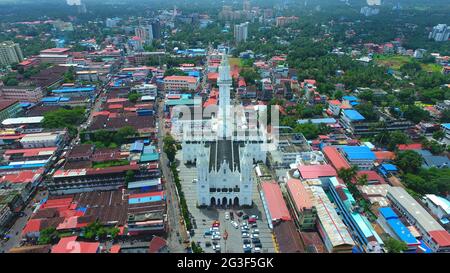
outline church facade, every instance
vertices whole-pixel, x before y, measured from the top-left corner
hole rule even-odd
[[[197,203],[201,206],[228,205],[252,205],[254,182],[253,170],[256,161],[266,161],[266,153],[263,147],[267,143],[267,138],[263,128],[258,127],[252,129],[248,126],[236,123],[237,117],[242,115],[236,115],[231,103],[230,94],[232,82],[227,56],[223,55],[222,61],[219,67],[219,76],[218,80],[219,92],[219,104],[215,115],[212,120],[212,130],[205,134],[191,134],[186,129],[182,142],[183,162],[197,165]],[[244,133],[238,133],[235,128],[246,128]]]

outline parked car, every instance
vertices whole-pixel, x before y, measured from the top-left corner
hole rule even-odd
[[[259,234],[256,234],[252,233],[250,237],[253,239],[254,238],[259,238]]]
[[[248,215],[244,215],[243,214],[242,219],[246,220],[250,218],[249,217]]]
[[[249,217],[251,218],[248,219],[248,223],[251,224],[252,224],[256,223],[256,218]]]
[[[238,229],[239,227],[238,223],[234,222],[236,221],[231,221],[231,225],[235,228]]]
[[[210,241],[206,241],[205,244],[206,247],[210,247],[211,246],[211,242]]]
[[[260,218],[256,215],[251,215],[250,218],[253,218],[258,219]]]
[[[229,220],[230,218],[230,216],[228,212],[225,212],[225,220]]]
[[[253,251],[255,253],[260,253],[261,252],[261,248],[259,247],[255,247]]]
[[[262,248],[262,244],[259,242],[257,243],[253,243],[253,246],[256,247]]]
[[[249,244],[252,242],[248,239],[244,239],[243,241],[244,245]]]
[[[252,238],[252,243],[260,243],[260,239],[258,238]]]
[[[221,248],[219,244],[215,245],[212,246],[214,247],[212,247],[215,252],[217,253],[221,251]]]
[[[232,212],[230,212],[230,219],[233,220],[234,220],[234,213]]]
[[[214,234],[211,236],[212,241],[213,240],[220,240],[221,239],[220,235]]]
[[[240,211],[236,213],[238,216],[239,217],[241,217],[244,213],[241,211]]]
[[[254,234],[259,234],[259,230],[257,229],[253,229],[252,232]]]
[[[243,232],[242,234],[242,238],[249,238],[249,233],[247,232]]]

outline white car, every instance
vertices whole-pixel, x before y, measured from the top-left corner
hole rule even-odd
[[[261,248],[257,247],[255,247],[253,251],[255,253],[261,253]]]
[[[229,220],[230,218],[230,216],[228,212],[225,212],[225,220]]]
[[[249,244],[243,244],[243,249],[251,249],[251,245]]]
[[[211,236],[212,241],[213,240],[220,240],[221,239],[220,235],[214,234]]]
[[[248,232],[249,230],[249,228],[247,227],[241,227],[241,231],[244,232]]]
[[[214,251],[219,252],[220,252],[221,248],[219,244],[215,245],[213,245],[212,248]]]
[[[249,233],[245,232],[242,233],[242,238],[249,238]]]
[[[211,230],[213,232],[219,232],[220,231],[219,227],[212,227]]]
[[[258,219],[259,217],[256,215],[251,215],[250,218]]]
[[[255,238],[259,238],[259,234],[255,233],[257,234],[253,233],[252,233],[250,237],[251,239]]]
[[[198,180],[194,178],[192,181],[192,183],[197,183]]]
[[[259,230],[257,229],[253,229],[252,232],[254,234],[259,234]]]
[[[235,228],[238,229],[239,227],[238,223],[234,222],[236,221],[231,221],[231,225]]]

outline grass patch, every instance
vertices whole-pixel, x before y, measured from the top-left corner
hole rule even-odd
[[[395,70],[399,70],[400,69],[402,65],[413,62],[415,60],[414,58],[410,56],[396,55],[375,55],[374,60],[377,64],[385,66],[391,68]],[[441,72],[442,68],[440,65],[433,63],[426,64],[424,63],[420,63],[421,69],[427,72]]]
[[[230,66],[238,65],[236,66],[240,67],[242,66],[241,61],[241,59],[239,58],[229,58],[229,62]]]
[[[116,166],[120,166],[129,165],[129,161],[127,160],[109,160],[111,161],[99,162],[93,162],[92,164],[92,168],[104,168]]]

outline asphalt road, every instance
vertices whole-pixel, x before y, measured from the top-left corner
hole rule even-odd
[[[169,168],[169,162],[167,156],[163,151],[163,141],[166,129],[165,126],[165,122],[163,110],[164,103],[161,99],[158,106],[158,130],[158,147],[161,152],[160,161],[160,166],[166,182],[167,203],[168,225],[168,241],[171,252],[180,253],[186,251],[182,241],[188,240],[185,227],[180,224],[181,214],[177,193],[171,170]]]
[[[23,216],[16,219],[14,224],[10,230],[9,235],[13,236],[9,240],[5,241],[3,239],[0,243],[0,253],[4,253],[8,252],[11,248],[19,246],[21,241],[21,233],[29,219],[31,218],[33,210],[32,205],[37,202],[47,197],[47,192],[38,192],[34,198],[29,203],[25,209],[23,210],[24,214]]]

